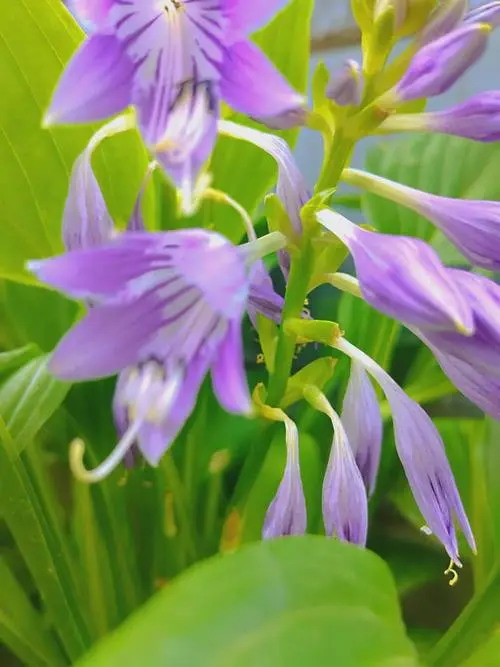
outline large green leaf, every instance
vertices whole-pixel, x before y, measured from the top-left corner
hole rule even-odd
[[[414,667],[417,663],[414,648],[407,638],[401,621],[394,584],[386,567],[373,553],[320,536],[280,540],[248,546],[235,554],[215,558],[190,570],[165,589],[80,662],[81,667],[104,667],[113,664],[134,667],[140,662],[151,667],[192,667],[199,664],[205,667],[302,667],[307,664],[323,667],[338,665],[345,667]]]
[[[255,36],[255,41],[274,63],[298,92],[306,94],[309,66],[310,42],[310,26],[314,0],[293,0],[285,10],[279,13],[275,19]],[[276,166],[274,161],[260,149],[240,141],[222,137],[219,141],[212,160],[215,187],[227,192],[251,212],[254,212],[266,193],[271,188],[276,175]],[[206,224],[215,224],[216,228],[233,240],[238,240],[243,234],[241,222],[236,214],[226,206],[214,206],[206,205],[204,215]],[[241,123],[252,125],[262,130],[262,126],[253,123],[243,116],[234,115],[231,119]],[[281,133],[292,145],[297,137],[297,130]]]
[[[0,162],[2,166],[0,181],[0,227],[2,235],[0,250],[0,276],[26,282],[33,279],[22,269],[26,260],[49,255],[61,250],[60,230],[62,212],[68,185],[68,178],[73,161],[89,139],[94,128],[87,127],[44,130],[41,126],[42,117],[64,64],[75,50],[82,37],[82,33],[60,0],[19,1],[14,3],[6,2],[0,4],[0,88],[3,92],[0,103]],[[132,207],[145,167],[146,157],[137,137],[131,134],[110,140],[96,160],[96,165],[111,212],[116,218],[126,218]]]

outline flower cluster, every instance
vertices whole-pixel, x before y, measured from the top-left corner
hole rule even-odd
[[[113,410],[120,441],[107,460],[92,472],[83,469],[81,449],[72,459],[76,474],[87,481],[98,481],[137,450],[154,466],[173,441],[193,409],[201,383],[210,370],[215,395],[226,410],[247,415],[252,409],[244,368],[241,322],[246,311],[257,327],[261,317],[272,321],[276,336],[263,347],[270,379],[254,401],[253,411],[265,419],[285,424],[287,456],[283,478],[264,521],[264,538],[306,532],[307,514],[301,478],[298,428],[284,409],[302,398],[329,417],[334,434],[323,486],[323,515],[326,534],[364,546],[368,528],[368,496],[374,492],[381,451],[383,424],[373,379],[385,395],[392,413],[397,451],[428,531],[438,536],[453,563],[460,565],[455,521],[474,551],[474,539],[438,432],[431,419],[377,363],[343,337],[337,325],[302,316],[307,294],[323,282],[357,295],[379,311],[402,322],[430,348],[446,374],[463,394],[494,418],[500,418],[500,287],[473,267],[489,270],[500,267],[500,203],[485,201],[462,201],[428,194],[347,166],[355,142],[378,130],[442,132],[481,141],[494,141],[500,134],[500,91],[486,92],[444,112],[405,114],[405,103],[438,95],[450,88],[482,54],[500,15],[497,1],[468,14],[463,0],[446,0],[434,11],[410,0],[353,0],[353,9],[363,35],[363,65],[349,61],[340,73],[334,74],[312,110],[246,36],[288,3],[282,0],[126,0],[78,0],[77,8],[92,27],[89,37],[69,63],[55,91],[45,124],[97,121],[126,112],[99,130],[74,166],[63,220],[64,255],[28,264],[42,282],[86,304],[87,314],[62,340],[49,361],[52,373],[72,382],[118,375]],[[152,157],[144,188],[154,169],[162,169],[194,207],[203,197],[215,197],[237,209],[245,224],[249,242],[236,246],[216,232],[203,229],[148,233],[141,216],[142,189],[126,232],[116,232],[92,169],[92,152],[101,139],[136,124]],[[270,233],[257,239],[248,214],[225,194],[211,189],[205,170],[218,132],[254,144],[274,157],[278,167],[276,206],[266,208]],[[325,205],[340,180],[390,199],[421,214],[448,236],[472,266],[467,270],[447,268],[429,245],[417,238],[383,234],[357,226]],[[309,191],[284,139],[268,133],[219,119],[220,100],[274,129],[306,123],[324,134],[325,159],[314,195]],[[351,358],[350,376],[339,415],[311,374],[289,380],[298,339],[326,344]],[[276,293],[261,258],[276,251],[287,283],[285,298]],[[388,56],[399,37],[411,35],[411,43],[401,57],[392,63]],[[338,273],[345,252],[352,254],[356,277]]]

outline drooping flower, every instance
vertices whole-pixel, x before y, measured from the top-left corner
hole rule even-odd
[[[300,470],[299,451],[299,436],[296,424],[282,412],[282,418],[286,431],[286,449],[287,449],[285,470],[276,495],[272,501],[266,513],[263,530],[263,539],[292,535],[301,535],[305,533],[307,528],[307,511]]]
[[[349,58],[340,70],[332,74],[326,90],[326,96],[340,106],[360,105],[363,83],[359,64],[355,61]]]
[[[484,276],[457,269],[449,270],[457,284],[471,304],[474,318],[474,334],[466,338],[450,331],[444,332],[416,332],[433,352],[444,371],[460,391],[483,410],[498,419],[500,414],[500,286]]]
[[[359,362],[353,360],[348,384],[342,407],[341,420],[347,435],[351,447],[354,453],[356,463],[360,471],[368,493],[373,494],[380,461],[383,429],[382,418],[376,394],[367,373]]]
[[[290,112],[302,107],[303,101],[259,49],[248,40],[246,35],[261,25],[286,4],[283,0],[249,3],[245,0],[126,0],[80,0],[75,7],[94,25],[94,30],[68,64],[58,84],[45,120],[46,124],[92,122],[104,119],[121,112],[131,105],[136,108],[139,126],[145,141],[179,186],[186,187],[193,183],[201,166],[209,156],[215,140],[220,98],[237,110],[264,121],[268,118],[277,126],[282,115],[286,124],[290,123]]]
[[[440,435],[432,421],[421,407],[407,395],[383,369],[366,354],[344,339],[339,339],[334,346],[361,364],[381,386],[391,407],[397,451],[416,501],[430,531],[435,534],[442,543],[453,562],[460,566],[457,538],[454,521],[457,520],[472,550],[475,551],[475,541],[454,480]]]
[[[419,239],[372,232],[360,228],[342,216],[325,208],[317,214],[319,222],[328,230],[337,236],[347,245],[354,259],[360,289],[365,300],[378,310],[405,323],[425,329],[457,329],[463,332],[471,332],[473,326],[470,306],[432,248]]]
[[[74,251],[48,260],[31,262],[28,266],[42,281],[74,298],[90,299],[95,306],[60,342],[49,363],[50,372],[62,379],[75,381],[95,379],[121,373],[114,400],[115,417],[118,425],[123,424],[121,440],[110,457],[88,477],[89,481],[100,479],[120,461],[135,443],[149,462],[154,466],[173,440],[192,410],[202,380],[210,369],[214,390],[221,404],[229,411],[245,413],[251,408],[245,376],[240,326],[248,294],[248,272],[244,254],[218,234],[201,230],[188,230],[154,234],[143,232],[122,234],[106,244],[93,248]]]
[[[357,185],[409,208],[427,218],[444,233],[471,263],[481,267],[493,270],[500,268],[500,203],[495,201],[464,200],[434,195],[389,180],[372,174],[349,168],[345,173],[345,180],[353,185]]]
[[[322,502],[325,531],[328,536],[335,536],[341,540],[364,546],[366,543],[368,524],[367,494],[363,480],[342,422],[324,394],[314,387],[308,387],[304,392],[305,398],[318,410],[324,413],[330,418],[334,432],[333,439],[323,485],[323,498]]]
[[[277,324],[281,322],[282,313],[284,305],[284,298],[279,294],[275,290],[270,276],[263,262],[259,261],[254,264],[251,271],[247,309],[251,321],[254,327],[257,328],[257,314],[260,313]]]

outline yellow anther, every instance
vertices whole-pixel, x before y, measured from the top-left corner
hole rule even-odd
[[[455,568],[457,565],[451,558],[448,567],[444,572],[445,575],[451,575],[449,582],[448,582],[451,587],[455,586],[458,581],[459,577],[459,575],[456,569]]]
[[[259,353],[256,358],[256,363],[259,364],[264,364],[265,362],[265,358],[263,353]]]

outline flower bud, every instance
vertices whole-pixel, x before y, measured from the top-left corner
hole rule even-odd
[[[417,35],[417,39],[420,46],[423,46],[445,35],[455,29],[461,22],[467,8],[467,0],[443,0],[431,15],[428,22]]]
[[[394,89],[380,98],[379,102],[383,106],[439,95],[446,91],[481,57],[485,50],[491,28],[485,24],[472,24],[459,28],[428,44],[419,51],[412,60],[406,73]]]
[[[495,28],[500,25],[500,2],[497,0],[477,7],[468,12],[465,16],[463,22],[467,24],[474,23],[483,23],[488,24]]]
[[[359,64],[355,61],[349,58],[345,63],[341,70],[333,74],[328,85],[325,95],[339,106],[356,106],[360,104],[362,91],[362,82]]]

